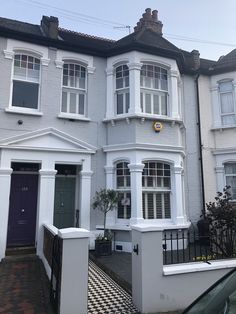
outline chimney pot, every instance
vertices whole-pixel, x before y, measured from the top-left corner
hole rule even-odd
[[[148,8],[144,11],[146,12],[142,14],[142,18],[139,21],[134,29],[135,32],[139,31],[142,29],[150,29],[158,34],[162,36],[162,29],[163,25],[161,21],[158,20],[158,12],[157,10],[153,10],[153,11],[149,8]]]

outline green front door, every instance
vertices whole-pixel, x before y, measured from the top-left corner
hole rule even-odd
[[[76,179],[75,177],[63,176],[57,176],[55,182],[55,189],[54,212],[54,224],[57,228],[61,229],[62,228],[74,227],[75,223],[75,193]]]

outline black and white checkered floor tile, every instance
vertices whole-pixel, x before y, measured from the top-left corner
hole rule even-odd
[[[89,263],[89,270],[88,293],[88,314],[133,314],[138,313],[137,309],[133,305],[131,296],[124,290],[105,273],[91,261]]]

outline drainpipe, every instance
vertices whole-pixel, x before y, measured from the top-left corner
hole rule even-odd
[[[200,155],[199,158],[200,164],[201,180],[202,198],[202,211],[203,217],[204,219],[206,214],[205,203],[205,189],[203,171],[203,166],[202,149],[203,145],[202,144],[201,125],[200,110],[199,91],[199,78],[200,74],[198,73],[197,72],[195,79],[196,92],[197,100],[197,117],[198,121],[197,124],[198,128],[199,144],[199,151]]]

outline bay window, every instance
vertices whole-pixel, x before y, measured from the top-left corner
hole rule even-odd
[[[73,63],[64,63],[63,68],[62,98],[61,111],[63,113],[78,115],[85,116],[86,112],[85,104],[86,102],[86,68],[81,65]]]
[[[167,70],[161,67],[149,64],[144,64],[141,69],[140,80],[140,91],[141,89],[140,97],[141,109],[143,113],[159,115],[168,116],[168,81]]]
[[[128,66],[125,64],[117,67],[115,71],[116,77],[116,115],[128,113],[129,108],[130,104],[129,97],[130,99],[129,88],[129,70]]]
[[[143,191],[142,195],[143,207],[143,219],[166,219],[171,218],[171,206],[170,202],[171,182],[171,178],[170,165],[165,163],[153,161],[149,161],[144,163],[144,167],[142,177],[142,187]]]
[[[130,173],[127,162],[118,162],[116,166],[116,185],[119,195],[118,209],[117,218],[122,219],[129,219],[131,216],[131,202]]]
[[[24,108],[31,109],[38,109],[39,88],[40,74],[40,59],[33,56],[21,53],[16,53],[14,57],[13,79],[12,98],[12,107]]]

